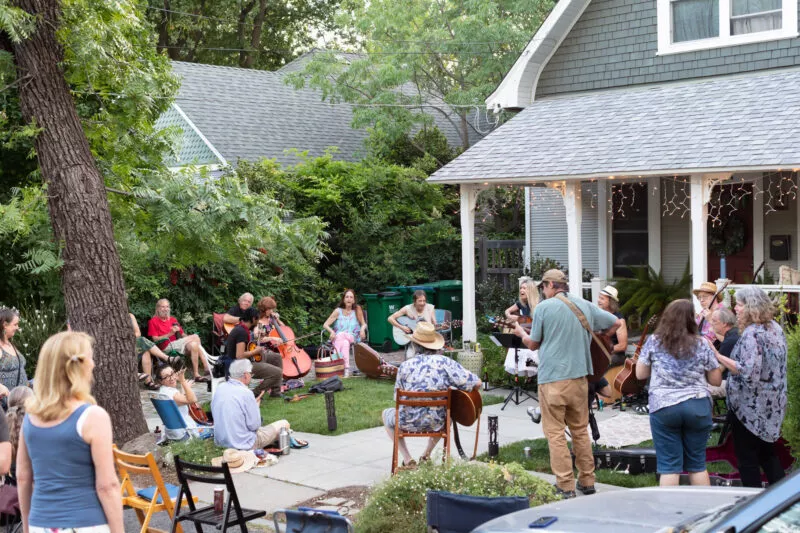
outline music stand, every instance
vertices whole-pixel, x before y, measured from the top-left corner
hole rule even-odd
[[[538,402],[538,398],[535,393],[533,395],[529,392],[525,390],[519,385],[518,374],[518,368],[519,358],[518,351],[523,345],[521,338],[512,333],[493,333],[490,337],[497,346],[514,349],[514,386],[506,398],[501,410],[504,410],[508,403],[512,400],[516,406],[528,399],[532,399]],[[520,401],[520,394],[527,396]]]

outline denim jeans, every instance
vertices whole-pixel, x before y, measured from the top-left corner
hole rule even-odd
[[[682,472],[702,472],[706,470],[706,447],[712,425],[711,402],[709,397],[688,399],[680,403],[651,412],[650,417],[651,428],[657,457],[657,470],[659,474],[678,474]]]

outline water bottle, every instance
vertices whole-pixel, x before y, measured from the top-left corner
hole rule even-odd
[[[279,446],[282,455],[288,455],[290,452],[290,439],[288,430],[284,427],[280,429],[279,438]]]

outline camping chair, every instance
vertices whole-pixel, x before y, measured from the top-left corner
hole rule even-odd
[[[179,440],[181,441],[193,438],[182,415],[179,410],[177,404],[173,399],[157,394],[152,394],[150,399],[166,429],[174,431],[184,430],[184,437]],[[213,426],[204,426],[196,428],[202,440],[213,438]],[[166,431],[164,431],[158,444],[163,444],[167,442]]]
[[[478,526],[488,521],[503,515],[530,508],[529,498],[522,496],[492,497],[485,497],[455,494],[443,491],[434,491],[428,490],[426,505],[428,533],[468,533]]]
[[[321,533],[353,533],[354,529],[352,523],[345,517],[334,511],[317,509],[306,507],[301,507],[296,510],[281,509],[274,512],[273,517],[274,526],[276,533],[286,532]],[[284,514],[286,524],[284,529],[281,529],[278,519],[280,513]]]
[[[145,455],[137,455],[124,452],[118,449],[115,444],[113,450],[115,462],[121,479],[122,502],[124,506],[134,508],[141,526],[141,533],[149,533],[156,530],[149,527],[150,520],[155,513],[165,511],[169,514],[170,519],[174,518],[174,500],[177,496],[180,487],[165,483],[151,451]],[[153,478],[154,485],[137,491],[132,483],[131,474],[146,474]],[[178,526],[177,532],[182,533],[182,529]]]
[[[441,324],[448,323],[452,321],[452,313],[450,310],[440,309],[435,309],[435,319],[437,324]],[[453,335],[453,330],[452,325],[446,329],[438,330],[438,332],[447,338],[447,345],[452,347]]]
[[[223,320],[225,313],[213,313],[212,337],[211,340],[211,355],[217,357],[223,354],[225,349],[225,342],[229,333],[224,328],[224,320]]]
[[[396,392],[396,402],[395,423],[393,445],[392,465],[391,470],[392,474],[396,473],[398,460],[398,443],[400,438],[433,437],[439,437],[444,439],[444,461],[448,460],[450,455],[451,399],[451,390],[424,392],[407,391],[399,389]],[[445,424],[440,431],[424,432],[408,432],[400,429],[400,413],[401,407],[413,407],[446,408]]]
[[[195,524],[195,528],[199,533],[203,525],[211,525],[223,533],[230,527],[238,525],[243,533],[247,532],[246,522],[265,516],[267,511],[245,509],[241,507],[228,465],[224,462],[220,467],[193,464],[181,460],[179,456],[175,456],[175,467],[180,486],[178,491],[177,502],[185,495],[188,500],[188,511],[181,513],[177,503],[172,524],[172,533],[175,533],[180,522],[189,521]],[[197,508],[191,494],[189,481],[217,486],[225,486],[227,498],[223,513],[219,514],[215,512],[213,505]]]
[[[329,333],[323,327],[320,332],[320,336],[319,347],[325,347],[333,354],[333,345],[329,338]],[[356,338],[354,343],[350,347],[350,356],[353,360],[355,356],[355,346],[360,342],[368,343],[369,337],[369,329],[368,325],[365,331],[366,335],[364,340]],[[368,321],[366,309],[362,308],[365,323],[368,324]],[[312,357],[316,357],[316,354],[312,354]]]

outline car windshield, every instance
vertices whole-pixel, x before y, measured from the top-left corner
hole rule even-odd
[[[740,496],[735,502],[722,505],[711,509],[706,512],[691,518],[685,522],[674,528],[668,528],[663,531],[671,531],[674,533],[704,533],[710,530],[713,525],[722,517],[749,498],[748,496]]]

